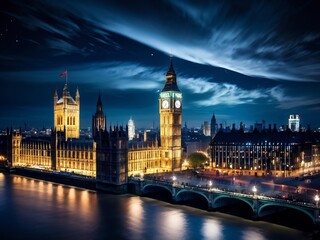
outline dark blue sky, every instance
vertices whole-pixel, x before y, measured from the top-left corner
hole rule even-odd
[[[90,126],[99,91],[101,95],[108,123],[126,124],[131,115],[137,127],[145,127],[158,126],[158,95],[165,82],[165,74],[169,65],[169,56],[172,52],[179,88],[184,93],[183,122],[187,122],[189,126],[198,126],[205,121],[210,120],[214,111],[218,123],[237,124],[242,121],[248,125],[264,120],[271,124],[286,125],[289,114],[299,114],[303,125],[311,124],[312,129],[320,126],[320,8],[316,1],[135,1],[97,1],[1,1],[0,6],[0,127],[20,127],[26,123],[28,127],[51,127],[53,123],[53,94],[56,87],[60,96],[65,80],[58,75],[67,68],[69,73],[68,78],[72,96],[78,86],[81,97],[81,128]]]

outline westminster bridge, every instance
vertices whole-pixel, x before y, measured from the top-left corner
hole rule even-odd
[[[278,213],[287,209],[294,209],[303,213],[310,218],[314,225],[320,226],[320,219],[318,203],[319,199],[314,203],[284,199],[280,199],[276,197],[271,197],[257,194],[254,186],[252,192],[254,193],[242,193],[226,189],[215,188],[210,184],[204,186],[187,184],[179,182],[174,179],[171,181],[139,177],[129,177],[128,184],[129,188],[134,191],[138,195],[143,196],[148,194],[157,192],[161,189],[169,192],[172,197],[172,202],[175,203],[196,200],[200,197],[206,200],[207,206],[207,210],[215,210],[220,208],[226,206],[238,203],[240,201],[248,205],[250,210],[252,211],[252,219],[258,219],[267,216],[271,214]]]

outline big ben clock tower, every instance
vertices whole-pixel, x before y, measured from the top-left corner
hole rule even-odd
[[[180,170],[182,149],[181,148],[181,135],[182,113],[182,94],[179,89],[177,83],[176,79],[176,75],[172,63],[172,57],[170,60],[170,66],[168,71],[166,75],[166,82],[164,87],[160,93],[159,100],[160,126],[160,142],[162,151],[161,156],[161,167],[171,171]]]

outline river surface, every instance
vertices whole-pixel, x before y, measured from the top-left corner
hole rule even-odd
[[[294,239],[311,239],[309,234],[282,226],[260,221],[252,221],[229,215],[216,212],[209,212],[185,206],[171,204],[148,198],[131,195],[115,195],[87,190],[19,176],[0,173],[0,239],[69,239],[73,240],[86,239],[157,239],[161,240],[198,239],[262,240],[267,239],[277,240]]]

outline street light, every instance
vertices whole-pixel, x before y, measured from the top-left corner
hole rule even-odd
[[[212,186],[212,182],[211,179],[208,183],[209,187],[209,191],[210,191]]]
[[[257,189],[255,185],[254,185],[252,189],[254,195],[254,197],[257,191]]]
[[[173,176],[172,178],[173,182],[173,186],[174,185],[177,178],[175,177],[177,176]]]
[[[144,173],[142,171],[140,174],[140,179],[143,180],[144,178]]]
[[[316,202],[316,206],[318,209],[318,204],[320,199],[318,194],[314,196],[316,197],[314,199]]]

